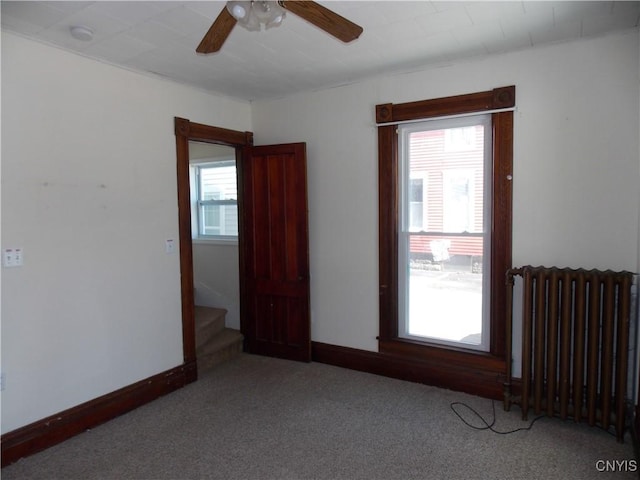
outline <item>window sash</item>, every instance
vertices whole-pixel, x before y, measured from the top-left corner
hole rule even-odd
[[[237,238],[238,234],[237,201],[237,177],[235,167],[235,160],[226,160],[209,163],[205,163],[196,165],[196,200],[195,204],[197,212],[198,238],[221,239]],[[233,167],[233,171],[234,183],[233,188],[225,192],[221,187],[220,191],[206,192],[203,184],[205,176],[204,171],[208,170]],[[211,206],[218,207],[216,224],[210,225],[207,224],[207,214],[213,213],[206,208]],[[209,195],[219,196],[226,195],[234,198],[203,198]],[[219,233],[207,233],[207,230],[213,230]],[[227,231],[230,227],[233,231],[233,234]],[[224,183],[229,184],[228,177]],[[227,207],[235,207],[233,210]],[[231,219],[227,215],[232,215]]]
[[[434,119],[423,122],[403,125],[398,128],[399,175],[397,186],[399,192],[398,241],[398,334],[400,338],[431,342],[438,344],[488,352],[491,324],[488,296],[490,292],[490,248],[491,237],[485,226],[491,224],[492,132],[490,114],[479,114],[455,119]],[[478,344],[468,343],[432,336],[410,333],[412,325],[415,333],[416,319],[411,316],[411,307],[416,300],[411,297],[411,237],[433,236],[445,239],[459,237],[482,238],[483,251],[482,268],[482,296],[480,310],[481,337]],[[468,134],[469,128],[483,127],[484,144],[481,152],[482,182],[482,194],[481,231],[475,231],[474,204],[474,171],[468,166],[469,158],[462,159],[463,167],[454,163],[457,159],[450,157],[467,149],[453,150],[446,140],[451,136],[449,132],[460,130]],[[415,230],[415,222],[412,213],[414,186],[421,173],[426,178],[437,171],[442,175],[437,191],[428,192],[430,183],[421,181],[423,204],[428,195],[441,201],[442,229],[433,231]],[[450,230],[452,219],[447,217],[450,207],[447,203],[447,178],[452,179],[463,178],[468,186],[465,228]],[[412,143],[412,134],[443,131],[442,152],[429,151],[430,147]],[[438,154],[442,155],[440,169],[429,169],[429,162]],[[412,166],[411,162],[414,154],[419,156],[418,163]],[[430,222],[425,215],[424,223]]]

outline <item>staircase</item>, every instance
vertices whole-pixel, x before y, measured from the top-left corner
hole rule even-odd
[[[195,326],[196,356],[199,372],[203,372],[210,369],[242,352],[243,341],[244,337],[239,331],[225,327],[225,318],[227,309],[199,306],[195,306]]]

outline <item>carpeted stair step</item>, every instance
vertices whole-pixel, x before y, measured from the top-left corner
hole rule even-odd
[[[195,328],[196,350],[197,352],[204,346],[211,341],[212,338],[224,330],[225,326],[225,319],[227,310],[222,308],[207,307],[203,306],[195,306]]]
[[[224,327],[227,309],[201,306],[195,306],[195,325],[196,347],[196,356],[199,370],[202,371],[209,369],[225,361],[242,352],[244,336],[238,331]]]
[[[201,372],[207,370],[236,356],[243,351],[243,344],[244,336],[237,330],[225,328],[209,340],[197,353],[198,370]]]

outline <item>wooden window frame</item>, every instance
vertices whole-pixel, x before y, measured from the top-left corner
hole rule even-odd
[[[376,106],[376,120],[378,124],[379,230],[379,352],[407,359],[428,362],[433,368],[429,370],[434,379],[424,378],[425,382],[441,383],[441,376],[448,376],[450,387],[472,392],[482,390],[481,383],[491,378],[500,378],[505,372],[506,289],[505,274],[511,266],[513,131],[513,109],[515,105],[515,85],[476,93],[398,104],[387,103]],[[493,133],[492,184],[490,310],[490,339],[488,352],[460,348],[398,337],[398,240],[399,190],[398,123],[477,113],[491,113]],[[479,378],[478,389],[455,383],[468,382],[470,372]]]

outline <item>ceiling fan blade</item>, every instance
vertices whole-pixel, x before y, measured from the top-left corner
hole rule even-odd
[[[210,53],[214,53],[219,51],[231,32],[237,21],[228,11],[225,6],[209,29],[196,49],[196,52],[205,54]]]
[[[285,9],[297,15],[344,42],[349,42],[358,38],[362,32],[363,28],[336,13],[313,1],[280,0],[279,3]]]

